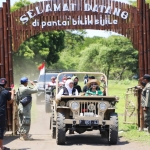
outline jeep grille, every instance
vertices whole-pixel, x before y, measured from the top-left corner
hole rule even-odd
[[[83,114],[85,116],[93,116],[94,114],[94,116],[98,115],[98,102],[92,102],[94,101],[90,102],[92,101],[88,102],[90,101],[86,102],[88,101],[84,101],[80,102],[80,115]]]

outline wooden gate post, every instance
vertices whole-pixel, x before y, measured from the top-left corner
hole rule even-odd
[[[143,67],[147,64],[144,64],[144,34],[143,36],[144,28],[143,30],[144,26],[144,22],[143,15],[145,3],[145,0],[139,0],[137,1],[138,17],[138,24],[139,26],[138,31],[139,29],[138,36],[138,42],[139,58],[139,75],[141,78],[144,74],[145,73],[144,70],[145,67]],[[143,130],[144,126],[144,119],[143,108],[141,106],[141,95],[139,95],[140,109],[140,130]]]

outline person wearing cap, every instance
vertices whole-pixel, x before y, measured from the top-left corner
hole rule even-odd
[[[6,89],[7,80],[5,78],[1,78],[0,81],[0,150],[8,150],[10,149],[3,146],[3,141],[5,126],[6,114],[7,110],[5,109],[7,109],[6,104],[7,106],[7,101],[9,101],[9,103],[12,103],[14,99],[14,97],[15,91],[13,87],[11,90],[11,91],[6,90],[5,87]]]
[[[145,124],[148,129],[149,134],[150,132],[150,75],[149,74],[145,74],[143,77],[144,81],[146,84],[142,91],[142,93],[141,106],[143,107],[144,113],[144,120]]]
[[[79,80],[77,76],[74,76],[71,78],[74,83],[74,89],[75,87],[78,91],[78,93],[82,92],[80,85],[78,85],[78,82]]]
[[[31,122],[31,112],[32,100],[30,103],[25,106],[21,105],[23,104],[19,102],[18,110],[19,120],[19,125],[20,139],[23,140],[32,140],[32,137],[31,139],[29,133]],[[32,94],[37,93],[38,90],[36,84],[34,82],[30,81],[29,81],[27,77],[22,77],[20,80],[21,85],[19,86],[18,91],[19,94],[22,99],[28,96],[29,98],[29,95],[32,99]],[[33,88],[32,88],[28,86],[28,82],[31,82],[29,83],[35,87]]]
[[[67,76],[67,80],[72,78],[71,77],[71,76]]]
[[[87,86],[88,86],[88,90],[86,91],[85,96],[94,95],[96,95],[103,96],[103,92],[101,90],[100,91],[98,87],[100,86],[100,82],[96,79],[90,79],[92,80],[88,81]]]
[[[54,76],[51,77],[51,82],[48,83],[48,86],[56,86],[56,77]]]

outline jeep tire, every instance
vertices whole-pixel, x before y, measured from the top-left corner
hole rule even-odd
[[[50,97],[50,95],[49,94],[45,94],[45,111],[46,113],[50,113],[51,111]]]
[[[114,145],[116,145],[118,141],[118,117],[117,113],[111,113],[110,115],[110,119],[113,123],[113,124],[109,126],[109,136],[108,140],[109,144]]]
[[[50,125],[51,135],[52,139],[56,139],[56,122],[54,120],[54,112],[53,110],[52,115],[50,118]]]
[[[56,141],[57,145],[64,145],[65,144],[66,136],[66,127],[64,123],[64,121],[65,117],[63,113],[59,112],[57,112],[56,128]]]

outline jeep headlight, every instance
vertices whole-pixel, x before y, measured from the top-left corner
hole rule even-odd
[[[59,105],[60,103],[60,106],[65,106],[65,102],[64,101],[60,101]]]
[[[73,103],[72,101],[70,105],[71,109],[76,110],[79,108],[79,103],[74,101]]]
[[[99,104],[99,108],[102,112],[103,111],[107,109],[107,107],[106,103],[102,102],[100,103]]]

